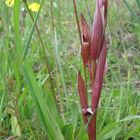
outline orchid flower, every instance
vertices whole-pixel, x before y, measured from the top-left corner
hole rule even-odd
[[[93,25],[92,29],[90,29],[90,27],[87,23],[83,15],[81,13],[81,24],[82,30],[81,34],[82,40],[81,54],[83,62],[84,67],[84,71],[88,70],[90,76],[91,94],[91,105],[88,104],[87,91],[88,91],[86,85],[86,84],[79,71],[78,76],[78,89],[82,111],[84,122],[87,125],[89,140],[96,140],[96,122],[97,110],[99,102],[101,92],[102,88],[104,74],[106,70],[106,64],[107,48],[107,44],[106,40],[105,33],[107,22],[107,6],[108,0],[97,0],[96,3]],[[90,121],[89,119],[90,116]]]

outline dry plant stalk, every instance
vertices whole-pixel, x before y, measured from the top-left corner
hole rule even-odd
[[[82,39],[81,56],[83,61],[84,71],[88,70],[90,76],[91,94],[91,105],[88,104],[87,91],[86,83],[87,79],[84,80],[81,75],[79,71],[78,76],[78,89],[82,111],[84,122],[87,126],[88,136],[89,136],[89,140],[96,140],[96,122],[97,110],[101,92],[102,89],[103,79],[106,69],[106,62],[107,48],[107,44],[105,36],[105,31],[107,23],[107,8],[108,0],[97,0],[96,2],[96,6],[92,30],[90,30],[90,28],[85,19],[83,15],[81,13],[81,25],[82,29],[81,33]]]

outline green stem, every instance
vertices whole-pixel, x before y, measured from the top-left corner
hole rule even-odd
[[[50,79],[51,87],[52,91],[56,106],[57,106],[57,100],[55,94],[54,88],[53,79],[51,75],[51,69],[48,61],[48,57],[46,53],[44,44],[42,40],[41,35],[37,26],[36,24],[35,27],[35,28],[37,32],[39,38],[43,51],[46,58],[45,60],[46,64],[46,65]],[[27,1],[25,0],[23,0],[27,9],[32,20],[34,23],[34,19],[29,8],[28,7]]]
[[[81,34],[80,25],[79,24],[77,11],[76,2],[77,1],[73,0],[74,10],[75,16],[76,18],[77,26],[79,34],[80,41],[81,47],[82,45],[82,41]]]

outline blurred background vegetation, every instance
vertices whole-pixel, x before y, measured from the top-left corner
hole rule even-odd
[[[87,140],[86,128],[83,123],[77,90],[77,70],[83,71],[82,62],[80,55],[80,44],[74,12],[72,0],[59,0],[47,1],[43,0],[25,1],[16,0],[14,7],[7,7],[4,0],[0,2],[0,89],[0,140],[10,139],[31,140]],[[140,52],[140,0],[109,0],[107,33],[108,45],[108,55],[107,59],[108,65],[108,71],[105,77],[98,113],[97,130],[98,140],[140,140]],[[77,9],[79,17],[82,12],[91,26],[92,24],[95,4],[95,0],[77,0]],[[41,4],[40,9],[38,13],[30,11],[26,6],[31,2],[37,2]]]

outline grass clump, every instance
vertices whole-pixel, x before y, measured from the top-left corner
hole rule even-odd
[[[13,7],[7,7],[4,1],[0,1],[1,8],[0,9],[0,74],[0,139],[14,138],[24,140],[43,140],[47,139],[54,140],[88,140],[88,137],[81,113],[81,108],[79,104],[79,98],[77,92],[77,74],[79,69],[83,75],[84,71],[80,56],[80,44],[79,39],[72,1],[70,2],[58,0],[59,1],[30,1],[33,2],[37,2],[40,6],[39,12],[33,12],[28,9],[29,1],[24,1],[16,0]],[[139,79],[140,75],[139,58],[139,3],[137,0],[133,1],[121,1],[114,0],[109,1],[108,22],[106,34],[107,38],[108,50],[107,60],[108,64],[108,71],[104,79],[103,88],[98,108],[97,127],[97,140],[119,140],[121,139],[126,140],[130,139],[139,140],[140,136],[140,129],[139,116],[140,112],[139,93],[140,86]],[[77,0],[77,8],[78,18],[79,20],[81,10],[87,20],[87,23],[91,23],[93,19],[91,15],[93,15],[95,8],[95,0],[91,1],[83,1]],[[131,10],[135,13],[135,16],[132,15]]]

